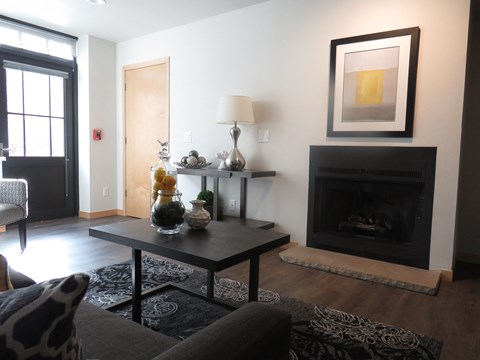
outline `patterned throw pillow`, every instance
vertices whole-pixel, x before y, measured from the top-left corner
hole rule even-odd
[[[6,258],[2,255],[0,253],[0,292],[2,292],[13,288],[11,283],[10,281],[8,264]]]
[[[6,291],[0,294],[0,359],[4,360],[17,359],[37,359],[74,360],[83,359],[81,348],[80,339],[75,326],[74,318],[75,312],[83,298],[88,286],[89,278],[86,274],[74,274],[66,278],[49,280],[44,282],[15,290]]]

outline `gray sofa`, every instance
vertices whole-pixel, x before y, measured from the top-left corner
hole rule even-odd
[[[291,325],[290,314],[278,310],[267,305],[256,303],[250,303],[236,310],[185,340],[180,341],[149,329],[131,321],[84,302],[80,306],[76,314],[76,323],[81,336],[83,350],[87,359],[114,360],[151,360],[189,360],[266,359],[277,360],[288,359],[290,330]]]
[[[291,315],[268,305],[257,303],[249,303],[234,311],[183,341],[159,333],[132,321],[121,317],[82,300],[75,314],[76,327],[79,333],[84,356],[90,360],[194,360],[226,360],[231,359],[246,360],[250,359],[275,360],[289,359],[289,343],[291,324]],[[11,269],[10,276],[14,288],[26,287],[34,281],[22,274]]]

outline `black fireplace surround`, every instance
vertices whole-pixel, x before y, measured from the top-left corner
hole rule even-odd
[[[331,146],[310,146],[308,206],[307,246],[426,269],[429,269],[430,244],[436,159],[436,147]]]

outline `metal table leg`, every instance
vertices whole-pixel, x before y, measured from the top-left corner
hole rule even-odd
[[[259,276],[259,255],[255,255],[250,258],[249,282],[249,291],[248,298],[249,296],[248,302],[258,301]]]
[[[210,298],[214,298],[214,271],[208,270],[207,279],[207,292],[206,296]]]
[[[132,320],[138,323],[141,323],[141,250],[136,249],[132,249],[132,310]]]

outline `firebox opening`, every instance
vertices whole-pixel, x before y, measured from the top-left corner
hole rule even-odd
[[[416,217],[420,216],[420,210],[418,202],[422,189],[420,185],[404,184],[390,184],[370,182],[357,182],[337,180],[321,180],[325,200],[321,204],[323,217],[317,223],[321,231],[352,236],[367,237],[378,241],[399,243],[412,244]]]

